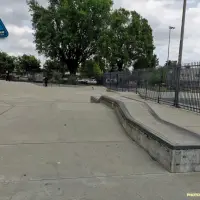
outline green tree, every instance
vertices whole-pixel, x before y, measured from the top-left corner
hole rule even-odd
[[[14,71],[15,67],[15,65],[16,57],[12,56],[10,56],[6,53],[4,52],[0,52],[0,74],[5,74],[7,70],[10,73]]]
[[[159,68],[155,69],[152,69],[148,72],[146,72],[150,75],[148,81],[151,85],[155,85],[155,84],[159,85],[159,84],[163,86],[165,83],[166,85],[168,70],[165,68]]]
[[[43,66],[44,71],[47,72],[48,76],[52,76],[53,72],[57,71],[55,72],[61,72],[61,67],[59,62],[53,60],[47,59],[49,60],[46,60]]]
[[[101,35],[102,31],[106,28],[112,4],[112,0],[48,0],[49,3],[47,7],[42,6],[35,0],[29,0],[28,3],[32,17],[32,24],[35,31],[34,37],[35,37],[36,48],[38,52],[44,54],[48,58],[55,60],[57,60],[65,66],[66,65],[71,75],[75,75],[81,63],[83,63],[89,58],[97,52],[97,42]]]
[[[147,20],[141,17],[137,12],[133,11],[128,11],[122,8],[113,11],[110,20],[110,25],[104,32],[104,34],[102,34],[99,46],[102,57],[104,57],[109,63],[111,67],[117,65],[118,70],[120,71],[136,62],[136,61],[143,62],[145,61],[147,63],[146,68],[154,66],[153,59],[154,57],[153,52],[155,48],[153,42],[152,30]]]
[[[93,78],[100,79],[103,73],[98,63],[93,59],[89,60],[87,60],[82,66],[80,70],[82,76],[88,77],[89,78]]]
[[[134,69],[139,69],[150,68],[154,68],[159,65],[159,62],[157,57],[154,53],[154,55],[151,55],[153,56],[148,58],[142,57],[138,59],[137,60],[133,65]]]
[[[32,55],[28,55],[24,54],[24,55],[18,57],[17,64],[17,66],[18,72],[23,73],[30,73],[39,72],[41,71],[40,60],[36,59],[36,57]]]
[[[99,54],[95,56],[94,56],[93,60],[98,64],[99,68],[103,74],[104,73],[107,71],[108,71],[108,67],[106,65],[105,59],[102,59],[104,58],[100,56],[100,54]]]
[[[168,62],[167,60],[164,66],[165,67],[171,66],[171,67],[176,65],[177,63],[177,61],[168,60]]]
[[[157,70],[153,70],[150,74],[149,80],[148,81],[150,85],[160,84],[162,79],[162,71],[159,69],[155,69]]]
[[[97,79],[101,78],[101,77],[103,74],[101,70],[99,65],[97,64],[99,63],[95,63],[93,69],[94,77]]]

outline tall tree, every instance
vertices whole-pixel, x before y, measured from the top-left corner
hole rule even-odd
[[[146,58],[147,57],[139,57],[133,65],[134,69],[139,69],[150,68],[154,68],[159,65],[159,61],[156,55],[155,54],[153,55],[150,57],[150,56]]]
[[[10,56],[6,53],[4,52],[0,52],[0,74],[2,74],[6,73],[7,70],[9,73],[13,72],[13,71],[15,68],[15,63],[16,57],[12,56]]]
[[[48,59],[49,60],[46,60],[43,66],[43,68],[47,71],[59,71],[59,68],[60,66],[58,62]]]
[[[173,66],[177,65],[177,61],[175,61],[169,60],[165,62],[164,67]]]
[[[98,64],[99,68],[102,72],[102,73],[106,73],[104,72],[108,71],[108,69],[106,65],[105,59],[102,59],[104,58],[99,55],[101,54],[96,54],[98,55],[94,56],[93,60]]]
[[[40,72],[41,68],[40,64],[40,60],[38,60],[35,56],[31,55],[27,55],[25,54],[23,55],[18,57],[18,61],[17,63],[18,67],[18,71],[20,71],[22,73],[29,73]]]
[[[89,59],[91,60],[87,60],[82,66],[80,70],[80,71],[82,75],[90,78],[94,78],[99,79],[102,75],[103,73],[100,67],[98,62],[94,59]]]
[[[58,72],[62,73],[62,69],[63,69],[58,61],[47,59],[49,60],[46,60],[43,66],[44,71],[49,75],[47,76],[52,76],[53,74],[53,72]]]
[[[122,8],[115,10],[112,13],[110,20],[110,25],[105,31],[102,37],[101,36],[101,41],[99,47],[100,47],[102,56],[107,59],[111,66],[117,65],[118,70],[120,71],[138,61],[144,61],[147,63],[144,67],[148,68],[153,66],[154,62],[153,58],[154,58],[153,52],[154,50],[152,30],[147,20],[141,17],[137,12],[133,11],[128,11]]]
[[[59,60],[64,65],[66,65],[69,71],[72,75],[76,74],[78,67],[79,69],[80,64],[85,62],[89,57],[97,52],[97,42],[102,32],[107,25],[108,20],[112,4],[112,0],[48,0],[49,4],[46,8],[42,6],[35,0],[29,0],[28,3],[32,17],[32,24],[35,31],[35,38],[36,48],[39,53],[43,53],[47,57],[53,59]]]

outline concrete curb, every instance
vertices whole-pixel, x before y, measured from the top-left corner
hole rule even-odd
[[[172,172],[189,172],[196,171],[194,172],[200,171],[200,145],[178,145],[174,144],[167,140],[157,133],[139,122],[133,118],[130,114],[125,105],[122,101],[114,99],[114,98],[106,96],[102,96],[100,97],[91,97],[91,101],[100,103],[100,102],[105,104],[114,109],[118,117],[120,122],[125,130],[127,135],[139,145],[146,151],[148,152],[151,157],[157,161],[169,171]],[[191,160],[191,156],[195,158],[194,160]]]

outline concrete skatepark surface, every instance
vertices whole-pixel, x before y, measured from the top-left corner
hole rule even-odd
[[[193,199],[186,196],[187,193],[193,192],[197,193],[200,192],[200,173],[176,174],[170,174],[157,163],[149,157],[147,153],[134,143],[126,136],[113,111],[107,107],[101,104],[96,105],[88,103],[91,95],[102,94],[106,94],[105,88],[95,87],[94,90],[90,87],[50,87],[46,88],[28,83],[15,83],[0,81],[0,88],[0,200],[100,200],[104,199],[115,200],[119,200],[124,199],[129,200],[146,199],[144,200]]]

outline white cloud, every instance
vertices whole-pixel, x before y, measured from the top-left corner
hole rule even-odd
[[[135,10],[148,20],[153,29],[153,31],[156,49],[155,51],[159,58],[162,65],[165,62],[167,57],[168,41],[168,26],[171,25],[176,27],[176,29],[172,31],[171,40],[170,59],[177,60],[178,54],[180,33],[182,12],[182,6],[183,0],[114,0],[114,8],[123,7],[130,10]],[[1,49],[14,55],[19,55],[24,53],[28,53],[36,55],[39,57],[35,49],[35,45],[33,43],[32,29],[30,20],[30,16],[28,12],[28,8],[25,0],[9,0],[1,2],[1,16],[10,34],[8,38],[4,40],[1,40]],[[185,29],[185,36],[183,54],[183,62],[187,62],[198,61],[200,53],[200,41],[199,37],[200,33],[199,23],[200,19],[200,2],[197,0],[187,0],[187,11]],[[40,2],[44,4],[47,0],[40,0]],[[45,59],[41,56],[42,60]]]
[[[14,25],[9,25],[7,26],[7,30],[8,30],[10,35],[15,34],[13,35],[19,36],[23,36],[21,35],[33,33],[33,31],[30,27],[26,26],[21,27]]]
[[[30,41],[27,39],[20,39],[19,41],[19,45],[23,47],[24,48],[33,48],[31,49],[35,48],[35,44],[31,41]]]
[[[156,52],[160,60],[160,63],[163,64],[166,60],[167,56],[168,42],[168,27],[169,25],[177,27],[172,31],[171,38],[170,59],[177,60],[179,47],[182,12],[183,1],[173,0],[142,0],[138,1],[134,0],[121,0],[121,5],[131,10],[135,10],[141,14],[141,15],[149,20],[149,22],[153,29],[154,38],[156,47]],[[200,29],[198,25],[200,18],[200,3],[197,4],[197,1],[193,0],[188,0],[187,7],[186,19],[185,30],[184,47],[183,52],[183,62],[189,62],[196,61],[200,60],[199,56],[200,54],[200,39],[199,41]]]
[[[5,8],[5,12],[8,13],[13,13],[13,9],[9,8]]]

